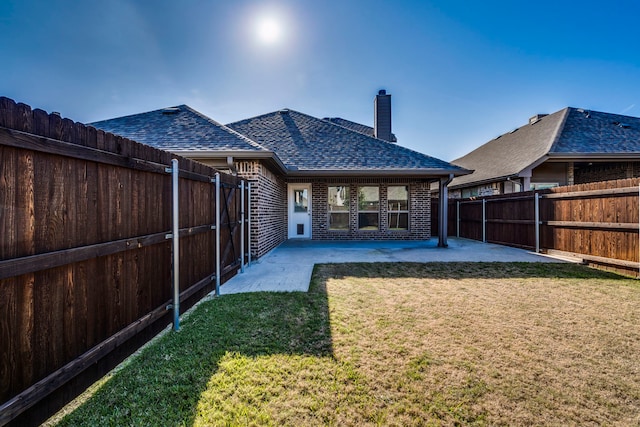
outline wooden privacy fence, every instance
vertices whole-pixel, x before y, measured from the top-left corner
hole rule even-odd
[[[245,267],[249,239],[248,196],[249,186],[234,176],[219,173],[213,168],[44,112],[0,97],[0,295],[0,424],[32,425],[40,423],[173,321],[175,330],[180,327],[177,316]]]
[[[608,265],[637,271],[640,267],[640,226],[639,203],[640,179],[635,178],[554,188],[546,190],[470,199],[450,199],[448,210],[448,235],[530,249],[551,254],[577,256],[590,263]],[[437,212],[438,199],[433,199],[433,212]],[[434,224],[437,230],[437,216]]]

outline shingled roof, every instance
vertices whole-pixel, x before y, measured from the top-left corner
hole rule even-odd
[[[185,105],[181,105],[92,123],[94,127],[123,136],[142,143],[189,157],[211,157],[228,156],[271,160],[285,174],[343,174],[376,175],[382,173],[388,175],[438,176],[451,174],[460,175],[469,172],[449,163],[373,137],[338,124],[286,109],[226,125],[221,124]]]
[[[92,123],[94,127],[123,136],[141,143],[153,146],[160,149],[186,155],[190,152],[215,151],[242,152],[250,151],[255,152],[269,152],[265,148],[246,137],[200,113],[186,105],[181,105]]]
[[[276,153],[291,173],[313,174],[359,174],[438,175],[449,174],[460,175],[469,172],[449,163],[385,141],[352,130],[328,120],[319,119],[293,110],[286,109],[229,124],[227,126],[257,142],[262,146]]]
[[[455,178],[449,188],[457,188],[473,184],[480,184],[518,176],[521,172],[534,167],[549,159],[587,160],[597,158],[640,158],[640,118],[568,107],[555,113],[532,120],[527,124],[492,140],[464,156],[451,162],[466,169],[475,170],[472,174]]]
[[[327,120],[333,123],[347,128],[360,133],[373,137],[375,132],[374,128],[369,126],[358,123],[352,121],[337,117],[327,118],[323,120]],[[397,142],[396,136],[392,133],[390,142]]]

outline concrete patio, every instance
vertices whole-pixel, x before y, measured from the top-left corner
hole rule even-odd
[[[521,249],[464,239],[449,238],[447,248],[437,248],[438,238],[425,241],[358,241],[344,242],[334,241],[288,240],[246,268],[244,273],[239,273],[219,288],[221,295],[239,293],[268,291],[285,292],[296,291],[307,292],[314,264],[323,263],[374,262],[563,262],[565,261]]]

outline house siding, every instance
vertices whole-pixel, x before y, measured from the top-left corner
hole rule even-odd
[[[542,184],[556,184],[560,186],[633,178],[640,177],[640,162],[631,161],[627,162],[579,162],[547,162],[532,170],[531,185]],[[471,184],[465,187],[449,190],[449,198],[455,198],[482,197],[516,192],[518,187],[522,192],[522,185],[516,187],[513,180],[490,183],[482,185],[475,185]]]
[[[379,179],[349,179],[322,181],[318,180],[312,183],[312,240],[425,240],[431,238],[431,192],[428,183],[394,179],[383,180]],[[364,185],[378,185],[380,190],[379,230],[358,230],[358,215],[357,204],[358,187]],[[349,230],[328,230],[328,187],[334,185],[349,185],[350,191]],[[389,230],[388,217],[387,188],[394,185],[407,185],[409,189],[409,230]]]

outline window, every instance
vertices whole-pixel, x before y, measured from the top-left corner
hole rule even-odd
[[[557,183],[531,183],[530,188],[532,190],[539,190],[553,188],[557,187],[560,185]]]
[[[349,215],[350,197],[349,186],[328,186],[328,212],[329,230],[349,230]]]
[[[358,226],[359,230],[379,230],[379,190],[378,186],[363,186],[358,188]]]
[[[308,212],[308,198],[307,189],[294,189],[294,212],[299,212],[304,213]]]
[[[408,186],[389,186],[387,191],[388,197],[388,226],[389,230],[408,230],[409,212],[409,195]]]

